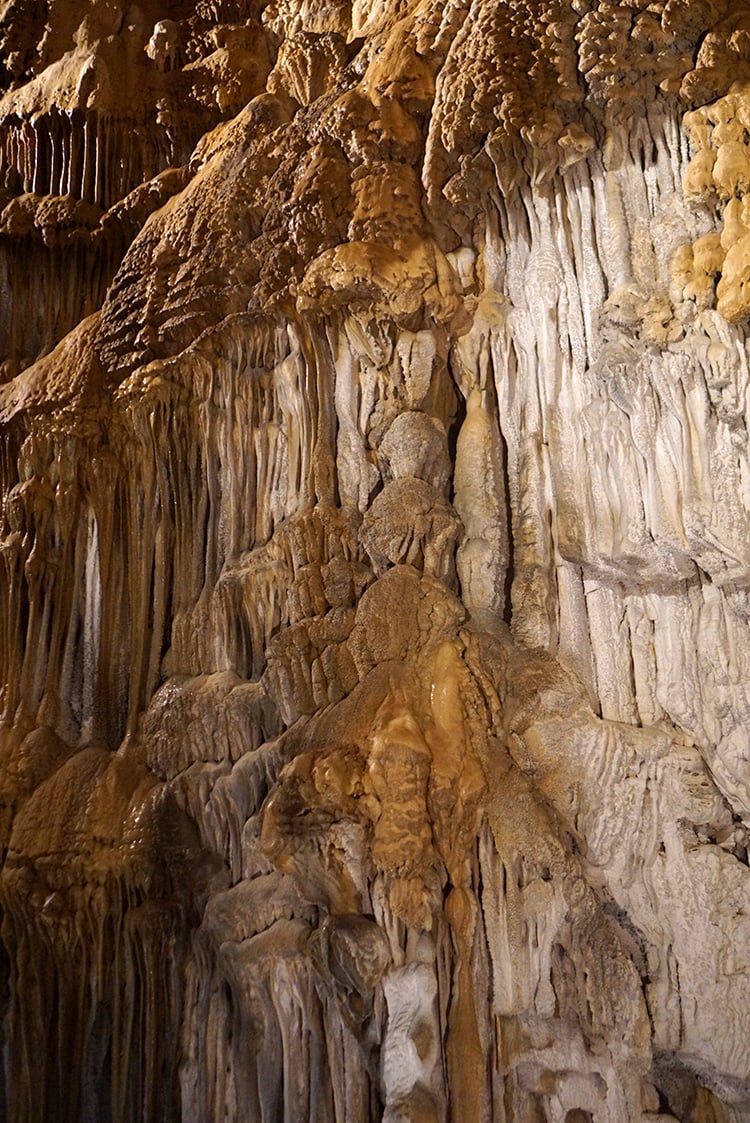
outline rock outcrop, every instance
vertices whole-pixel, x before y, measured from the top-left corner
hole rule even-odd
[[[0,9],[0,426],[0,700],[0,1116],[14,1123],[398,1123],[740,1123],[750,1120],[750,369],[750,3],[725,0],[333,0],[7,1]]]

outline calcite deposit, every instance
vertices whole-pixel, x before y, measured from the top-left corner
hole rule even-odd
[[[0,6],[0,1055],[0,1119],[29,1123],[745,1123],[750,1121],[750,10],[747,0],[76,0],[8,0]]]

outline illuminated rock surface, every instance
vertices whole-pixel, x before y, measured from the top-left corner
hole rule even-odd
[[[10,1],[1,6],[0,195],[1,527],[0,949],[0,1115],[13,1123],[480,1123],[741,1123],[750,1119],[750,469],[750,4],[725,0],[512,0],[116,2]]]

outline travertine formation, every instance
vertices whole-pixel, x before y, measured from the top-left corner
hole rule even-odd
[[[0,6],[0,316],[1,530],[0,726],[0,1116],[14,1123],[739,1123],[750,1120],[750,348],[750,4],[744,0],[144,0],[9,0]]]

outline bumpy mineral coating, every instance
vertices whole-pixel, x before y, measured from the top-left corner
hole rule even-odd
[[[743,0],[381,0],[168,0],[8,1],[0,7],[0,360],[1,366],[0,829],[0,1116],[16,1123],[309,1123],[740,1123],[750,1120],[750,451],[750,5]]]

